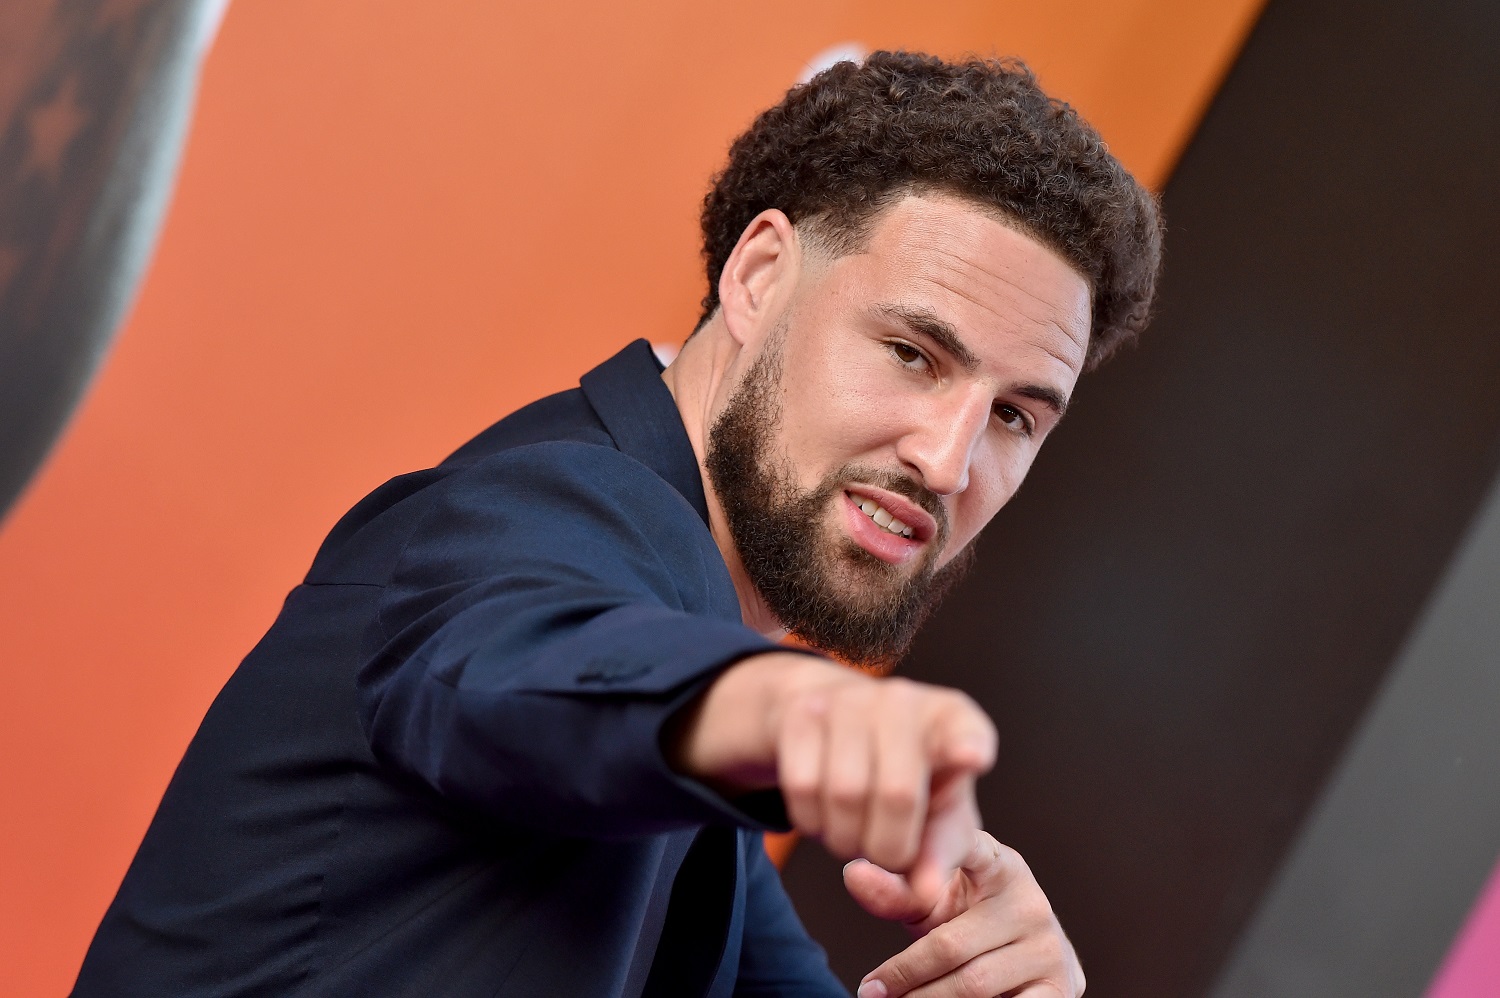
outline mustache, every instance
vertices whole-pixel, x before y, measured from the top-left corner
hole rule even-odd
[[[947,510],[940,496],[923,486],[907,474],[850,464],[831,475],[825,488],[830,494],[836,490],[841,490],[850,483],[860,483],[883,489],[901,495],[919,506],[931,516],[937,525],[937,545],[940,549],[948,538],[950,526]]]

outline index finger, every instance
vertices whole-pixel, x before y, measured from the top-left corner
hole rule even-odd
[[[972,852],[976,841],[982,834],[974,793],[973,776],[948,774],[935,780],[917,857],[908,874],[910,885],[929,908],[935,908],[950,889],[956,871],[962,870],[964,861]]]
[[[970,697],[958,691],[945,690],[933,701],[934,709],[928,716],[928,755],[934,769],[956,769],[978,774],[989,771],[995,763],[998,749],[998,734],[992,720]]]

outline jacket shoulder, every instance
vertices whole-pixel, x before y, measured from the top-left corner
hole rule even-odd
[[[453,470],[467,466],[506,450],[549,441],[569,441],[615,447],[611,437],[581,390],[576,388],[542,398],[501,419],[464,444],[440,464],[438,468]]]
[[[470,468],[507,451],[534,444],[554,441],[596,445],[613,449],[614,443],[581,391],[575,388],[542,398],[497,421],[456,450],[435,467],[396,476],[375,489],[341,517],[320,546],[306,580],[311,583],[349,581],[350,558],[375,540],[368,529],[377,521],[405,520],[400,512],[420,505],[435,487]],[[358,545],[350,546],[356,535],[362,538]],[[356,569],[354,575],[368,574]],[[367,560],[355,557],[354,562]]]

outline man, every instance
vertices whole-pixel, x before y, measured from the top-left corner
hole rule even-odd
[[[823,995],[843,993],[793,913],[756,833],[790,824],[848,860],[846,887],[871,913],[910,924],[919,939],[866,977],[859,994],[1078,996],[1084,980],[1071,948],[1025,863],[978,828],[973,781],[995,761],[994,727],[962,693],[864,674],[774,642],[788,630],[822,651],[878,665],[899,659],[928,608],[961,571],[977,532],[1011,496],[1066,409],[1079,373],[1145,324],[1160,251],[1156,207],[1071,110],[1048,100],[1020,66],[877,53],[862,66],[844,62],[792,92],[737,141],[703,208],[709,291],[702,322],[665,373],[640,342],[584,376],[580,389],[544,399],[496,424],[435,469],[390,481],[337,525],[275,624],[211,707],[88,954],[74,994]]]

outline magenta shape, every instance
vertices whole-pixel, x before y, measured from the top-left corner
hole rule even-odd
[[[1425,998],[1497,998],[1500,994],[1500,863],[1498,863],[1427,992]]]

